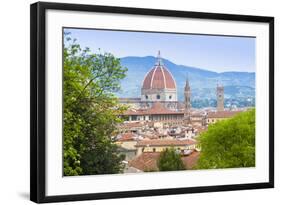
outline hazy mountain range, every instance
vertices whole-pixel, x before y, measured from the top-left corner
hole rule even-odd
[[[244,99],[255,98],[255,73],[251,72],[224,72],[220,73],[209,71],[206,69],[193,67],[182,65],[178,65],[166,59],[163,59],[163,64],[167,67],[174,77],[177,83],[178,95],[179,100],[183,101],[183,92],[186,80],[188,77],[192,93],[192,100],[196,100],[215,99],[215,88],[218,83],[224,85],[225,89],[225,99],[231,99],[240,100]],[[122,89],[117,95],[120,97],[139,97],[140,95],[142,83],[146,73],[152,68],[156,61],[156,57],[151,56],[145,57],[127,57],[121,58],[121,65],[128,68],[127,77],[121,81]]]

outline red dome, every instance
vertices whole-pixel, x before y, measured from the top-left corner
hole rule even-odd
[[[143,89],[176,89],[176,84],[171,74],[165,66],[163,65],[162,60],[160,56],[160,51],[158,51],[157,61],[155,65],[146,75],[143,82]]]
[[[170,72],[162,65],[156,65],[147,73],[143,82],[143,89],[154,89],[152,88],[159,89],[166,89],[164,88],[171,89],[176,89],[176,84]]]

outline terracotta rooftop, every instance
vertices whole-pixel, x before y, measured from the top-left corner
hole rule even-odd
[[[116,140],[121,141],[134,141],[136,137],[136,135],[132,133],[122,133],[124,134],[120,134],[120,137]]]
[[[147,171],[158,170],[157,163],[158,157],[159,159],[160,153],[158,152],[159,153],[153,152],[149,152],[145,153],[142,153],[141,155],[130,161],[128,165],[131,167],[134,167],[138,169],[143,171]]]
[[[241,112],[242,111],[219,111],[217,112],[209,112],[207,116],[207,118],[228,118],[232,117],[237,114]]]
[[[123,123],[118,125],[119,127],[124,128],[130,128],[137,127],[141,127],[144,125],[142,123],[138,122],[131,122],[129,123]]]
[[[172,110],[170,110],[166,108],[159,102],[154,102],[151,108],[145,109],[132,110],[128,110],[123,113],[123,115],[148,115],[163,114],[161,115],[170,114],[183,114],[183,112],[176,111]]]
[[[172,75],[168,70],[163,64],[159,52],[158,56],[157,61],[155,65],[146,75],[144,79],[142,88],[145,89],[176,89],[176,84],[174,79]]]
[[[191,117],[204,117],[204,114],[200,113],[191,113]]]
[[[167,140],[163,139],[160,139],[156,140],[146,140],[138,141],[138,143],[134,146],[138,147],[151,146],[182,146],[196,144],[196,141],[187,139],[185,140],[179,140],[175,139]]]
[[[159,136],[155,134],[150,135],[146,134],[143,134],[140,136],[144,137],[144,138],[149,140],[154,139],[159,139]]]
[[[195,167],[194,166],[198,163],[197,162],[200,156],[200,152],[196,151],[194,151],[188,156],[186,156],[182,157],[183,162],[185,166],[187,169],[191,169]]]
[[[164,88],[171,89],[176,89],[176,84],[171,74],[167,69],[166,67],[162,66],[154,66],[146,75],[144,80],[142,88],[145,89],[166,89]]]
[[[132,167],[136,168],[143,171],[157,171],[158,169],[157,164],[158,158],[159,160],[160,153],[154,152],[145,152],[136,158],[130,161],[129,162],[129,166]],[[181,157],[182,160],[187,170],[188,169],[192,169],[196,164],[199,158],[200,152],[194,151],[188,156],[185,156]]]

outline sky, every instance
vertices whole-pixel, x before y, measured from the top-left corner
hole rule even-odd
[[[110,52],[116,57],[120,58],[130,56],[137,56],[141,57],[148,56],[157,56],[158,49],[159,51],[160,49],[162,57],[171,61],[176,64],[196,67],[217,72],[237,71],[248,72],[255,72],[255,45],[256,40],[252,37],[220,36],[185,34],[156,33],[146,32],[119,31],[88,29],[65,29],[65,31],[70,32],[71,38],[76,38],[78,43],[82,46],[82,48],[88,47],[95,53],[99,48],[103,52]]]

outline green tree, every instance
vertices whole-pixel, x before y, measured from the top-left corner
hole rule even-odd
[[[123,167],[121,163],[124,157],[118,154],[116,145],[112,142],[111,138],[114,134],[117,124],[122,121],[118,117],[126,108],[118,104],[118,100],[112,92],[120,90],[120,80],[124,78],[127,70],[120,65],[120,60],[116,58],[110,53],[91,53],[89,48],[82,49],[76,41],[71,39],[69,33],[64,33],[64,59],[63,82],[63,114],[64,151],[63,155],[64,163],[64,175],[80,175],[97,174],[118,173],[122,171]]]
[[[181,155],[179,153],[178,154],[174,148],[170,148],[166,149],[162,152],[161,153],[157,163],[159,171],[167,171],[184,170],[185,168],[185,167],[181,159]]]
[[[197,168],[203,169],[216,168],[223,168],[246,167],[251,167],[255,166],[255,110],[253,109],[246,112],[241,113],[230,119],[218,122],[208,127],[208,131],[204,132],[200,137],[199,140],[201,148],[200,158],[199,159]]]

